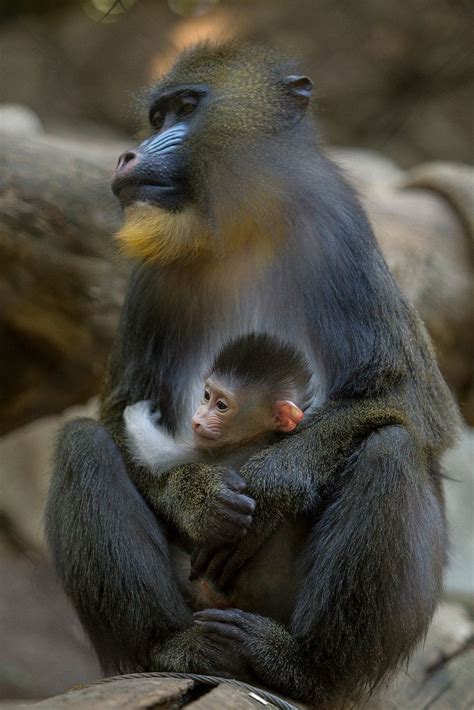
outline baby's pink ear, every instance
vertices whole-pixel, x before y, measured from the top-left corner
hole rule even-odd
[[[304,419],[304,412],[292,402],[288,400],[278,400],[274,406],[274,420],[275,430],[285,433],[293,431],[298,424]]]

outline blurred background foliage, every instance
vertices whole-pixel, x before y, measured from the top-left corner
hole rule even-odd
[[[376,148],[406,166],[428,159],[467,160],[472,155],[470,106],[473,76],[472,24],[474,5],[466,0],[280,0],[0,0],[0,45],[2,49],[2,100],[27,104],[36,111],[48,130],[112,130],[118,135],[132,133],[137,124],[124,96],[160,73],[184,45],[206,36],[216,40],[229,35],[267,41],[300,58],[305,71],[314,79],[316,87],[316,103],[329,143]]]

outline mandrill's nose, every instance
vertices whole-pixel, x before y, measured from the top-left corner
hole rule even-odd
[[[143,177],[141,174],[141,154],[136,150],[130,149],[119,155],[117,166],[113,175],[111,185],[113,193],[118,197],[123,207],[137,199],[137,194],[140,182]]]
[[[194,431],[198,431],[201,427],[201,425],[196,417],[193,417],[191,421],[192,428]]]
[[[120,174],[122,174],[132,167],[135,163],[137,158],[137,152],[131,150],[127,150],[119,156],[118,163],[115,172],[116,177]]]

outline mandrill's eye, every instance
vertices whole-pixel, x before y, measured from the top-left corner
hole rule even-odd
[[[208,401],[210,400],[210,392],[207,390],[205,390],[203,394],[203,400],[207,402]]]
[[[218,400],[216,403],[217,408],[221,411],[226,411],[228,408],[227,404],[223,401],[222,400]]]
[[[149,118],[151,126],[157,131],[161,129],[164,123],[165,118],[165,114],[160,109],[155,109],[150,112],[150,118]]]
[[[198,97],[189,95],[181,97],[177,114],[179,117],[183,116],[188,115],[194,112],[198,104]]]

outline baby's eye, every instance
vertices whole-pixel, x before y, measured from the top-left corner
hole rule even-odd
[[[204,401],[209,401],[210,399],[210,394],[208,390],[205,390],[203,396]]]
[[[226,411],[228,408],[227,404],[223,401],[222,400],[218,400],[216,403],[217,408],[221,411]]]

